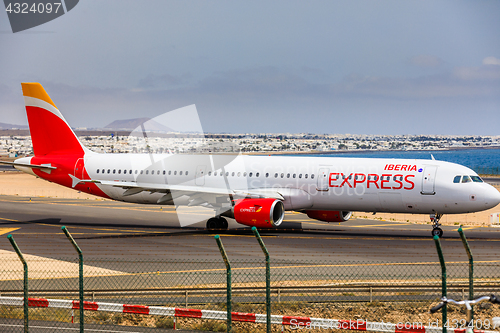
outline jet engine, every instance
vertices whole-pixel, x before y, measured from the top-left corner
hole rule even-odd
[[[305,211],[308,217],[314,219],[327,222],[345,222],[350,219],[351,215],[352,217],[352,212],[346,211],[334,211],[314,210],[307,210]]]
[[[232,210],[234,218],[238,223],[259,228],[271,228],[279,226],[283,222],[285,210],[283,204],[280,200],[269,198],[262,199],[243,199],[237,200]]]

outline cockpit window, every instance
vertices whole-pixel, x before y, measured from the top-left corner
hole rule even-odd
[[[460,183],[461,177],[462,176],[455,176],[453,182],[456,183]]]
[[[473,182],[477,182],[481,183],[484,181],[478,176],[470,176]]]
[[[463,175],[462,182],[462,183],[466,183],[471,182],[471,180],[469,176],[465,175],[464,177]]]

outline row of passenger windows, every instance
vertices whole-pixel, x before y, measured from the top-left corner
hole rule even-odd
[[[258,172],[254,174],[253,172],[248,173],[248,175],[247,172],[240,173],[242,172],[231,172],[233,173],[226,172],[225,175],[228,176],[234,176],[241,177],[239,176],[247,177],[247,175],[251,178],[252,177],[260,177],[260,173]],[[297,178],[297,174],[283,173],[275,173],[273,178],[285,178],[285,174],[287,178]],[[214,171],[216,172],[209,171],[207,176],[223,176],[224,174],[221,170],[221,172]],[[298,174],[298,178],[302,178],[303,177],[307,179],[309,176],[309,174]],[[269,178],[270,177],[270,173],[266,173],[264,177]],[[311,179],[314,179],[314,174],[310,174]]]
[[[98,175],[99,173],[106,174],[132,174],[161,175],[159,174],[167,175],[167,173],[164,169],[162,172],[159,170],[137,170],[107,169],[97,169],[96,172]],[[231,172],[233,173],[227,172],[224,174],[227,176],[239,176],[247,177],[247,173],[247,172]],[[168,175],[188,175],[188,171],[168,171]],[[216,172],[209,171],[207,176],[223,176],[224,173],[215,171]],[[286,173],[275,173],[273,178],[285,178],[285,174]],[[258,173],[249,172],[248,177],[259,177],[261,173],[257,172]],[[297,178],[297,174],[293,174],[287,173],[286,178]],[[298,174],[298,178],[304,177],[306,180],[309,176],[309,174]],[[266,173],[265,176],[266,178],[270,177],[270,173]],[[314,179],[314,174],[311,174],[309,178]]]
[[[455,175],[453,182],[456,183],[463,183],[476,182],[481,183],[484,181],[478,176],[470,176],[466,175],[460,176],[462,175],[457,175],[456,177]]]
[[[123,174],[143,174],[150,175],[148,174],[155,175],[160,175],[161,171],[159,170],[139,170],[141,171],[135,170],[136,171],[130,170],[125,170],[127,169],[123,170]],[[107,173],[105,169],[98,169],[97,168],[96,173],[109,174],[122,174],[122,170],[121,169],[115,170],[117,169],[110,170],[112,169],[107,169]],[[182,176],[183,174],[187,176],[188,175],[188,171],[183,172],[183,171],[172,171],[168,171],[168,175],[176,175],[178,174]],[[163,170],[162,174],[165,175],[167,174],[165,170]]]

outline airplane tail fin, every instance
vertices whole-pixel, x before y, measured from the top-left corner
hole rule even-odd
[[[22,87],[34,152],[35,156],[54,155],[82,155],[87,151],[80,142],[71,128],[53,102],[40,83],[22,83]]]

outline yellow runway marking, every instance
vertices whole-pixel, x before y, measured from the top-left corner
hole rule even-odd
[[[3,235],[14,231],[19,229],[21,228],[0,228],[0,235]]]
[[[390,223],[392,224],[388,224],[372,225],[363,225],[355,226],[351,225],[348,227],[356,227],[360,228],[373,227],[390,226],[409,225],[405,223]]]
[[[330,264],[308,265],[273,266],[270,267],[273,269],[294,269],[298,268],[343,267],[377,266],[393,266],[428,265],[439,265],[439,262],[412,262],[408,263],[378,263],[368,264],[364,263],[358,264]],[[124,276],[122,277],[129,276],[151,275],[164,274],[188,273],[199,272],[225,272],[226,268],[218,268],[214,269],[183,270],[173,271],[155,271],[135,273],[130,273],[120,272],[116,274],[103,274],[91,275],[97,277]],[[239,267],[235,268],[232,268],[232,271],[258,270],[262,270],[264,267]],[[499,263],[500,261],[496,260],[490,261],[478,261],[475,263]],[[69,276],[65,277],[56,277],[52,279],[59,279],[76,278],[77,276]],[[462,263],[464,262],[447,262],[450,264]],[[13,278],[8,280],[14,280]],[[7,279],[2,281],[8,281]]]
[[[12,219],[0,218],[0,220],[2,220],[14,222],[20,222],[20,221]]]

